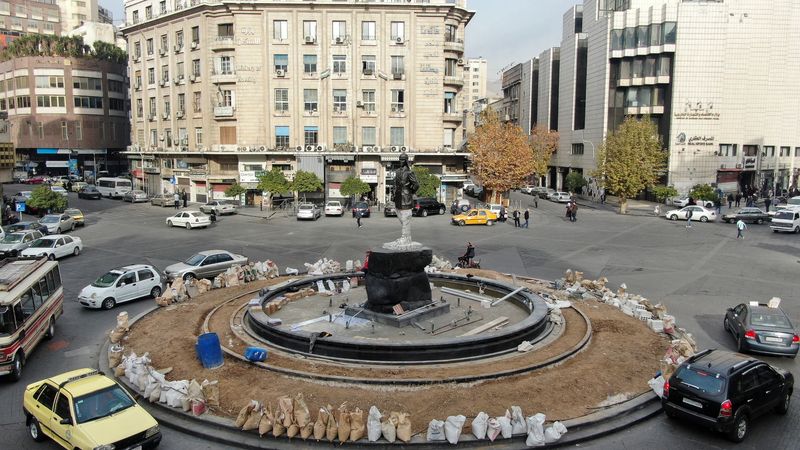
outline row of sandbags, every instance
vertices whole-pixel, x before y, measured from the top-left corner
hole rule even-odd
[[[185,281],[183,278],[175,278],[164,290],[161,296],[155,299],[156,303],[160,306],[167,306],[174,303],[182,303],[209,291],[213,288],[212,283],[206,279],[190,279]]]
[[[156,298],[156,302],[161,306],[167,306],[174,303],[180,303],[196,297],[213,289],[236,286],[254,281],[274,278],[280,276],[278,266],[270,260],[262,262],[251,262],[245,266],[236,265],[231,267],[216,277],[212,281],[205,279],[189,279],[177,278],[168,285],[160,297]]]
[[[472,434],[479,440],[487,439],[493,442],[497,439],[509,439],[515,435],[527,435],[526,445],[533,447],[540,446],[558,441],[567,431],[566,427],[558,420],[546,429],[544,425],[546,416],[540,413],[525,418],[519,406],[512,406],[511,411],[507,410],[504,415],[491,418],[485,412],[481,412],[472,420],[471,425]],[[428,442],[445,441],[455,445],[459,440],[467,417],[461,415],[456,416],[450,416],[444,421],[434,419],[429,424],[426,436]]]
[[[451,263],[447,260],[443,258],[440,258],[434,254],[432,256],[432,260],[430,264],[424,268],[426,273],[434,273],[451,270],[453,267]]]

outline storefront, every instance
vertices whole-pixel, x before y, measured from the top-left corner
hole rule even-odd
[[[326,200],[338,200],[346,202],[348,199],[340,191],[342,183],[348,178],[355,175],[355,158],[350,155],[332,155],[326,157],[325,178],[325,190]]]

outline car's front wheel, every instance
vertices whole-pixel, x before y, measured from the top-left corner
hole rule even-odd
[[[78,256],[81,252],[81,248],[76,246],[73,251],[73,255],[76,256]]]
[[[192,273],[188,273],[183,276],[184,281],[188,281],[194,279],[195,279],[195,275]]]
[[[764,220],[761,218],[760,218],[756,220],[756,223],[760,225],[764,223]]]
[[[463,220],[459,220],[458,223],[459,226],[465,226],[465,221]]]
[[[156,298],[160,297],[162,291],[160,286],[155,286],[151,289],[150,294],[150,296],[154,298]]]
[[[37,442],[42,442],[45,438],[41,431],[40,426],[38,422],[35,418],[31,417],[28,427],[29,434],[32,439]]]
[[[53,261],[56,259],[56,258],[54,253],[50,253],[48,256],[48,260]]]
[[[171,221],[167,221],[167,225],[170,227],[173,227],[173,222]]]
[[[742,442],[746,437],[749,430],[749,418],[746,413],[740,413],[735,418],[733,427],[727,436],[730,441],[737,442]]]
[[[702,223],[708,222],[709,218],[705,216],[701,216],[700,221],[700,222],[704,222]]]
[[[678,220],[678,216],[674,214],[672,215],[670,215],[669,219],[673,221],[677,221]]]
[[[104,299],[101,305],[102,309],[109,310],[115,307],[116,303],[115,299],[110,297],[105,299]]]
[[[778,414],[783,415],[787,414],[790,408],[790,402],[792,391],[787,391],[783,396],[781,402],[777,405],[775,409]]]
[[[185,225],[185,227],[187,230],[191,229],[191,227],[190,223],[187,222]]]
[[[487,226],[491,226],[495,223],[491,220],[487,220],[486,224]]]
[[[443,207],[441,207],[438,212],[439,215],[444,215],[446,213],[446,209]]]
[[[428,215],[428,211],[424,209],[423,208],[421,215],[423,217],[427,217]]]

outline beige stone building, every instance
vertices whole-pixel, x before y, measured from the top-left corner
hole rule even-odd
[[[260,193],[255,190],[258,172],[278,167],[291,177],[296,170],[314,171],[325,183],[324,198],[341,198],[338,187],[347,176],[355,175],[372,186],[371,200],[385,203],[391,174],[401,151],[408,151],[416,165],[424,165],[443,179],[442,199],[452,198],[464,179],[464,154],[455,151],[463,133],[463,72],[464,30],[473,13],[466,9],[466,0],[386,1],[281,1],[241,2],[161,2],[150,0],[125,1],[126,24],[123,28],[131,60],[132,146],[130,153],[135,165],[143,165],[146,188],[152,191],[186,190],[194,202],[223,197],[228,185],[239,181],[251,190],[246,201],[257,204]]]
[[[5,0],[0,3],[0,47],[5,47],[16,37],[26,34],[33,33],[55,35],[61,35],[61,18],[58,5],[52,0]]]
[[[466,127],[467,134],[474,132],[478,117],[485,101],[481,101],[487,98],[488,63],[485,58],[480,57],[478,58],[468,58],[464,67],[464,80],[465,84],[464,93],[464,109],[467,110]]]

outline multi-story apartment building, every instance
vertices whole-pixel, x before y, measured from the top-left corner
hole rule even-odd
[[[596,167],[595,152],[609,132],[613,132],[626,116],[648,116],[655,122],[669,158],[668,171],[663,181],[684,192],[699,183],[714,183],[725,192],[748,189],[784,189],[797,184],[800,173],[800,128],[796,127],[797,97],[792,88],[800,81],[800,57],[794,45],[800,41],[800,6],[797,2],[670,0],[585,0],[563,15],[563,36],[558,53],[557,112],[557,128],[560,134],[560,148],[552,159],[548,183],[558,189],[568,171],[579,171],[587,175]],[[544,96],[540,55],[539,122],[544,118],[541,106],[552,101],[552,86],[547,100]]]
[[[464,109],[468,110],[472,116],[466,118],[465,130],[467,134],[474,132],[477,119],[477,115],[482,109],[480,101],[486,99],[487,95],[488,61],[484,58],[481,57],[477,58],[468,58],[464,67],[464,72],[463,76],[465,85],[464,90]]]
[[[372,186],[371,199],[385,203],[400,151],[407,151],[415,164],[425,166],[443,179],[442,198],[452,197],[464,178],[465,153],[456,152],[463,124],[463,74],[464,30],[473,13],[466,9],[466,0],[418,0],[399,2],[345,0],[236,2],[127,0],[125,4],[127,41],[130,57],[132,116],[132,160],[144,155],[145,185],[152,191],[185,190],[195,202],[219,197],[235,181],[250,189],[246,201],[256,203],[260,193],[255,190],[258,172],[278,167],[291,177],[296,170],[312,171],[325,181],[325,198],[340,198],[339,187],[348,176],[357,176]]]
[[[0,48],[6,47],[10,41],[19,36],[32,33],[55,35],[61,35],[62,29],[59,8],[54,0],[7,0],[0,2]]]
[[[111,11],[98,5],[98,0],[56,0],[61,12],[62,28],[65,34],[87,22],[95,22],[112,23]]]
[[[7,114],[11,127],[11,139],[16,149],[17,167],[38,174],[65,175],[69,172],[92,176],[101,169],[113,173],[123,173],[128,171],[127,157],[121,156],[129,141],[129,129],[126,70],[125,66],[92,59],[52,57],[20,57],[0,63],[0,114]]]

